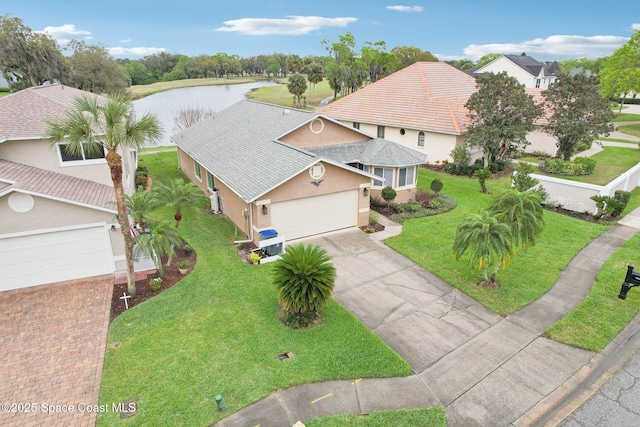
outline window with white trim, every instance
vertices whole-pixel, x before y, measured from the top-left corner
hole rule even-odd
[[[57,144],[61,163],[77,162],[87,162],[100,163],[104,161],[105,155],[104,149],[101,144],[93,142],[94,143],[82,143],[80,147],[80,152],[76,152],[72,153],[66,149],[67,145],[68,144],[62,143]]]
[[[200,180],[202,180],[201,167],[199,163],[194,160],[194,166],[195,176]]]
[[[384,178],[384,182],[380,180],[375,180],[374,178],[373,186],[378,187],[388,186],[393,187],[393,179],[394,169],[390,168],[374,167],[373,170],[373,174],[380,177]]]
[[[424,147],[425,143],[425,133],[421,131],[420,131],[418,135],[418,146],[423,147]]]
[[[402,187],[414,185],[415,183],[414,179],[415,175],[415,166],[410,166],[412,167],[399,168],[398,187]]]
[[[385,135],[385,126],[379,125],[377,127],[377,137],[380,138],[384,139]]]
[[[362,170],[366,172],[369,172],[369,166],[358,163],[357,168],[360,170]]]
[[[353,122],[353,128],[358,129],[360,129],[360,123],[358,122]]]
[[[214,190],[215,188],[215,182],[214,175],[207,171],[207,185],[210,190]]]

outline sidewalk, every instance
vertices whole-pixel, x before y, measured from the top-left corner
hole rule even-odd
[[[465,296],[379,242],[371,239],[382,237],[362,233],[324,237],[325,244],[332,252],[341,283],[336,299],[381,337],[411,364],[415,374],[402,378],[358,379],[305,384],[276,392],[220,421],[217,426],[288,426],[320,416],[348,412],[363,414],[376,410],[444,406],[449,426],[529,425],[542,417],[559,402],[576,390],[600,367],[608,364],[608,358],[627,341],[616,338],[603,353],[598,354],[558,343],[541,336],[545,330],[574,309],[590,291],[599,270],[612,253],[640,230],[640,207],[584,248],[573,258],[552,289],[539,299],[508,317],[490,316],[479,307],[472,305]],[[573,399],[561,409],[572,411],[584,400]],[[375,285],[353,283],[360,274]],[[398,233],[401,227],[389,222],[387,233]],[[438,342],[446,343],[435,354],[428,354]],[[364,235],[370,246],[360,249],[366,242],[354,241]],[[377,268],[381,271],[381,278],[372,278]],[[398,297],[398,291],[407,294],[404,299]],[[387,333],[395,325],[394,333]]]

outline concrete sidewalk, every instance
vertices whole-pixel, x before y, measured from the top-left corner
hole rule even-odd
[[[374,235],[368,235],[357,230],[313,238],[306,241],[323,246],[332,257],[338,273],[334,295],[335,299],[368,326],[412,366],[414,374],[406,378],[367,379],[306,384],[278,391],[219,422],[218,426],[289,426],[299,420],[303,422],[319,416],[349,412],[363,414],[376,410],[444,406],[449,426],[527,425],[536,420],[572,390],[605,360],[601,355],[555,342],[541,336],[545,330],[574,309],[589,292],[601,267],[611,254],[640,229],[640,208],[636,210],[581,250],[571,261],[552,289],[538,300],[506,318],[502,318],[378,241]],[[389,233],[399,232],[392,222]]]

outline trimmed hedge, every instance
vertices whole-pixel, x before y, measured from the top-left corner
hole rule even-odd
[[[547,173],[564,176],[575,176],[590,175],[593,171],[596,165],[596,161],[590,158],[584,157],[579,157],[572,161],[567,161],[560,159],[546,159],[544,169]]]

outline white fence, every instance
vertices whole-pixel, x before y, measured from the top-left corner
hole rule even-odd
[[[545,203],[559,206],[565,209],[577,212],[597,213],[596,203],[590,199],[593,195],[613,196],[616,190],[633,191],[636,187],[640,186],[640,163],[639,163],[628,170],[605,186],[577,182],[543,175],[531,174],[530,176],[538,180],[549,195]]]

